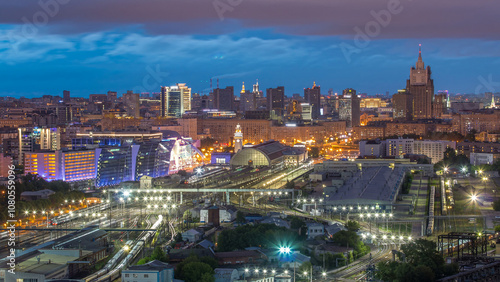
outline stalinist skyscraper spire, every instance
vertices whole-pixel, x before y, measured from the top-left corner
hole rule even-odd
[[[433,79],[431,79],[431,70],[429,66],[426,68],[422,58],[421,45],[419,45],[419,52],[418,59],[415,66],[410,69],[410,77],[407,81],[406,92],[411,95],[413,103],[413,120],[422,119],[429,119],[433,118],[432,106],[434,98],[434,90]]]

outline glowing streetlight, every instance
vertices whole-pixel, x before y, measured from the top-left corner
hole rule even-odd
[[[476,195],[472,195],[471,198],[471,200],[475,202],[477,200],[477,196]]]

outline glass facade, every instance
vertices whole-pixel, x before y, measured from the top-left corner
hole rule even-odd
[[[135,155],[136,157],[139,145],[134,145],[130,146],[124,146],[117,148],[106,148],[98,149],[100,151],[97,168],[96,182],[96,186],[101,187],[101,186],[114,185],[118,184],[124,181],[134,180],[134,176],[135,172],[133,168],[135,164]]]
[[[136,171],[135,178],[136,181],[139,181],[141,177],[146,176],[150,176],[155,178],[164,176],[168,175],[170,162],[171,150],[168,149],[168,142],[149,142],[141,145],[137,155]]]

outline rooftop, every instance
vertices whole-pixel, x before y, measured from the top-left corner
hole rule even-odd
[[[333,192],[329,194],[325,195],[325,201],[331,204],[344,204],[347,202],[354,202],[362,204],[370,204],[374,202],[381,203],[394,203],[399,185],[403,180],[405,169],[400,167],[396,167],[393,169],[387,166],[375,166],[373,167],[367,167],[355,173],[352,178],[348,179],[343,186],[338,189],[336,193]]]
[[[142,265],[137,265],[131,266],[126,270],[130,270],[155,271],[161,271],[165,269],[171,269],[175,268],[173,266],[163,262],[156,260],[154,260],[150,262]]]

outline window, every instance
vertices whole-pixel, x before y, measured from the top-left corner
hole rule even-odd
[[[128,278],[129,276],[129,274],[124,274],[126,275],[124,276]]]
[[[138,278],[138,274],[133,274],[133,278]]]
[[[144,278],[149,278],[149,275],[148,274],[144,274]]]

